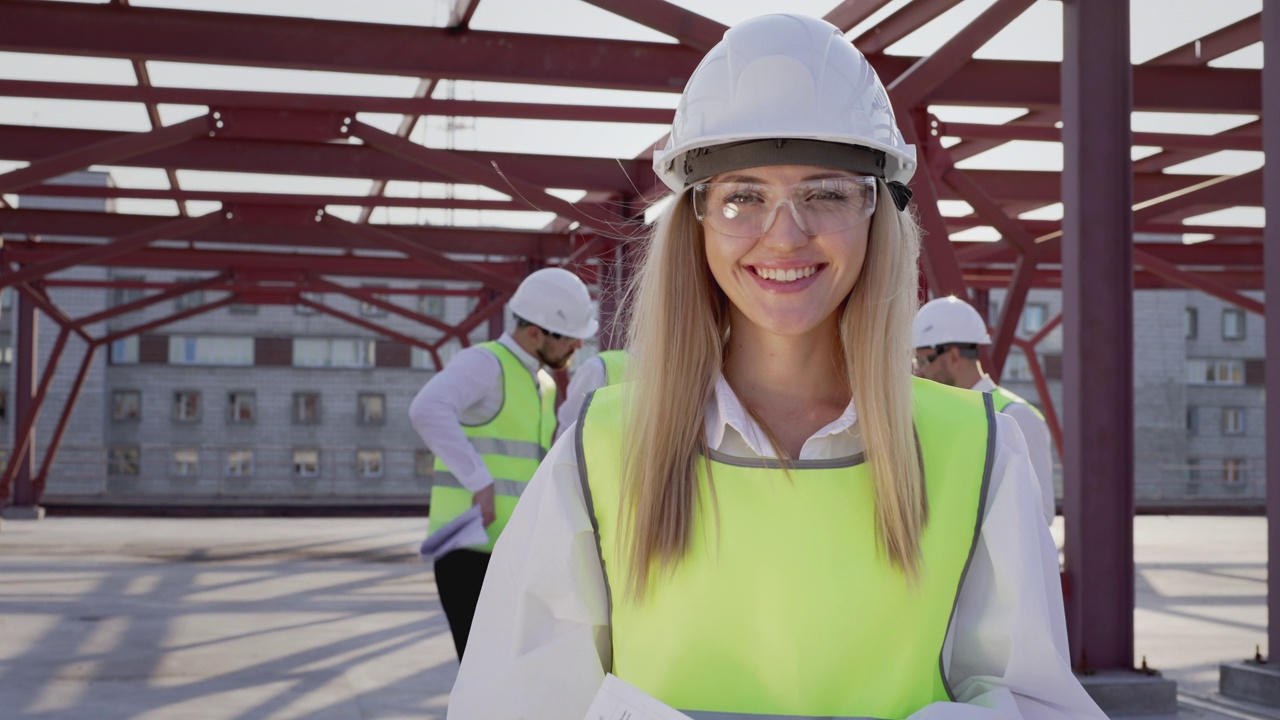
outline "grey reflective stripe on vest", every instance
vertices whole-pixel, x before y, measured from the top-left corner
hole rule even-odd
[[[883,720],[878,717],[838,715],[756,715],[751,712],[714,712],[699,710],[680,710],[695,720]]]
[[[538,443],[532,442],[484,437],[467,437],[469,441],[479,454],[500,455],[510,457],[527,459],[542,460],[546,453],[545,449]]]
[[[528,483],[517,481],[501,479],[494,479],[495,494],[501,496],[520,497]],[[433,477],[433,485],[440,487],[448,487],[467,490],[452,473],[437,470]]]

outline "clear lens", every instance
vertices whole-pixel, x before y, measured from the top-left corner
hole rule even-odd
[[[696,216],[720,233],[738,237],[757,237],[763,235],[772,224],[780,207],[785,205],[802,231],[813,236],[846,230],[861,224],[873,213],[876,203],[876,180],[866,176],[833,178],[808,181],[784,187],[739,182],[707,183],[696,186],[694,196]]]

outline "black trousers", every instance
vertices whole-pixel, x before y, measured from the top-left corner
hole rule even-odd
[[[460,660],[463,656],[491,553],[471,550],[456,550],[436,560],[434,566],[435,578],[441,603],[451,630],[457,654]]]

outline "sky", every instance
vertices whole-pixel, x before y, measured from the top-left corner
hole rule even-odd
[[[410,139],[434,148],[556,154],[629,159],[649,148],[667,129],[660,125],[427,117]],[[409,97],[418,84],[417,78],[151,62],[147,68],[156,86]],[[673,39],[578,0],[481,0],[471,24],[474,29],[669,42]],[[146,0],[131,0],[131,5],[430,26],[445,24],[449,0]],[[1263,0],[1131,0],[1131,55],[1135,64],[1260,11]],[[134,131],[150,129],[142,104],[0,98],[0,124]],[[460,81],[439,83],[436,98],[674,108],[679,96],[673,93],[648,93]],[[974,54],[981,59],[1061,60],[1062,50],[1061,2],[1041,0]],[[0,53],[0,79],[135,84],[134,72],[127,60]],[[178,171],[183,189],[366,195],[369,180]],[[376,210],[372,223],[422,223],[534,228],[545,226],[554,216],[541,212],[457,211],[398,208]],[[1059,170],[1063,164],[1059,143],[1017,141],[958,163],[961,169]],[[779,8],[822,16],[837,0],[674,0],[677,4],[727,25]],[[995,0],[966,0],[886,50],[895,55],[927,55]],[[1210,134],[1253,121],[1257,116],[1154,113],[1133,113],[1134,131]],[[1236,175],[1262,166],[1262,152],[1224,151],[1165,170],[1171,173]],[[387,195],[414,197],[504,198],[486,187],[392,182]],[[932,106],[931,111],[945,122],[1003,123],[1021,114],[1019,110]],[[169,185],[162,170],[104,166],[118,186],[163,189]],[[1236,208],[1187,219],[1187,223],[1262,226],[1262,208]],[[120,199],[117,212],[175,216],[174,202]],[[1261,42],[1211,63],[1215,67],[1261,68]],[[161,120],[167,125],[206,113],[204,106],[160,106]],[[360,120],[392,132],[400,124],[401,116],[360,113]],[[952,236],[957,240],[992,240],[999,237],[990,227],[977,227]],[[894,0],[849,34],[853,37],[908,1]],[[1058,204],[1022,216],[1028,219],[1059,219],[1062,213]],[[943,215],[965,215],[971,209],[963,202],[943,202]],[[355,206],[329,206],[326,211],[351,220],[360,212]],[[189,202],[192,215],[218,210],[218,203]],[[582,195],[570,187],[555,193],[573,201]],[[1157,148],[1134,148],[1134,159],[1158,152]],[[0,160],[0,173],[24,165]]]

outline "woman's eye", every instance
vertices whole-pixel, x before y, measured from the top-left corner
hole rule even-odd
[[[724,198],[723,202],[727,204],[747,204],[761,202],[761,197],[757,194],[746,192],[735,192],[729,194]]]
[[[805,202],[820,201],[843,201],[848,199],[848,195],[839,191],[827,189],[828,190],[820,190],[809,193],[805,198]]]

